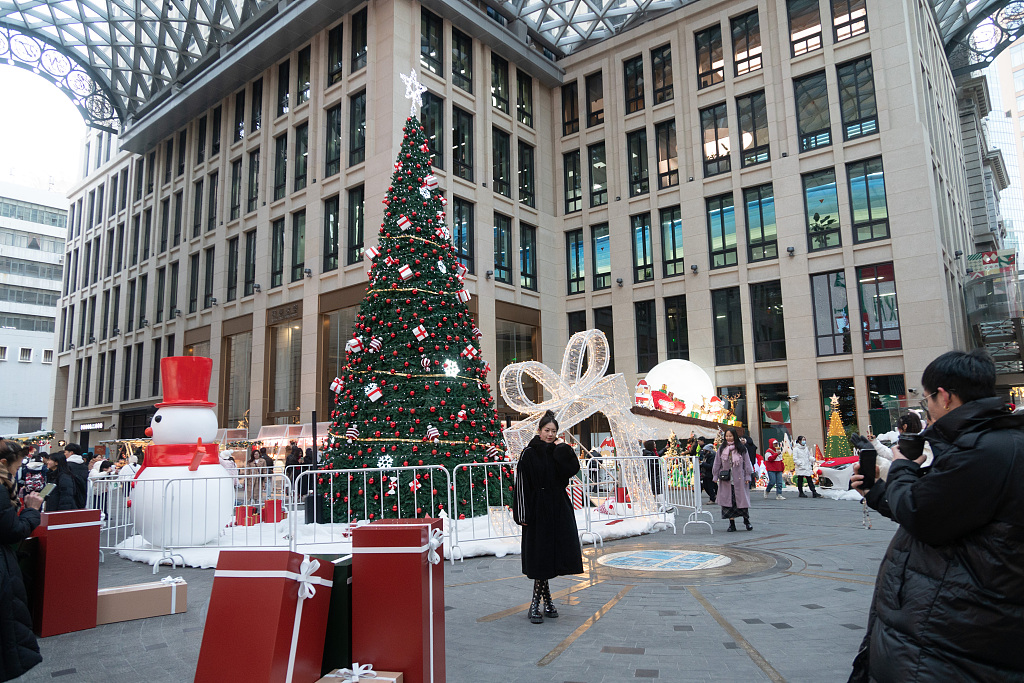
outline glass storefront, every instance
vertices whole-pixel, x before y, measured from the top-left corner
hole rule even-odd
[[[247,426],[250,403],[252,351],[252,331],[248,331],[226,337],[223,341],[222,356],[226,365],[224,376],[223,406],[224,426],[230,428]]]
[[[270,345],[269,364],[267,375],[269,382],[267,394],[269,398],[265,424],[289,424],[299,422],[300,394],[302,325],[300,321],[290,321],[285,323],[268,328]]]

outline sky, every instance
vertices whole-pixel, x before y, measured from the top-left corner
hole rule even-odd
[[[0,64],[0,164],[0,180],[15,184],[64,194],[79,178],[79,163],[83,140],[87,130],[81,114],[68,97],[56,87],[36,74],[21,68]]]

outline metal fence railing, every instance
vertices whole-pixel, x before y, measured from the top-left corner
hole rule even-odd
[[[690,511],[686,521],[683,525],[684,535],[689,524],[706,524],[713,534],[713,527],[711,523],[715,520],[711,513],[702,509],[702,496],[700,482],[699,457],[695,455],[674,457],[664,457],[665,479],[664,499],[666,504],[678,508]],[[703,519],[706,515],[710,521]]]

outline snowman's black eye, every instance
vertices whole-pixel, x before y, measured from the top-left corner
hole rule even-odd
[[[154,422],[159,422],[162,420],[162,416],[157,415],[154,419]]]

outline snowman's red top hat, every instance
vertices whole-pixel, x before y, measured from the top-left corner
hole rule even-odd
[[[198,356],[174,356],[161,359],[161,370],[164,392],[164,401],[154,407],[184,406],[212,408],[217,404],[207,401],[212,371],[212,359]]]

